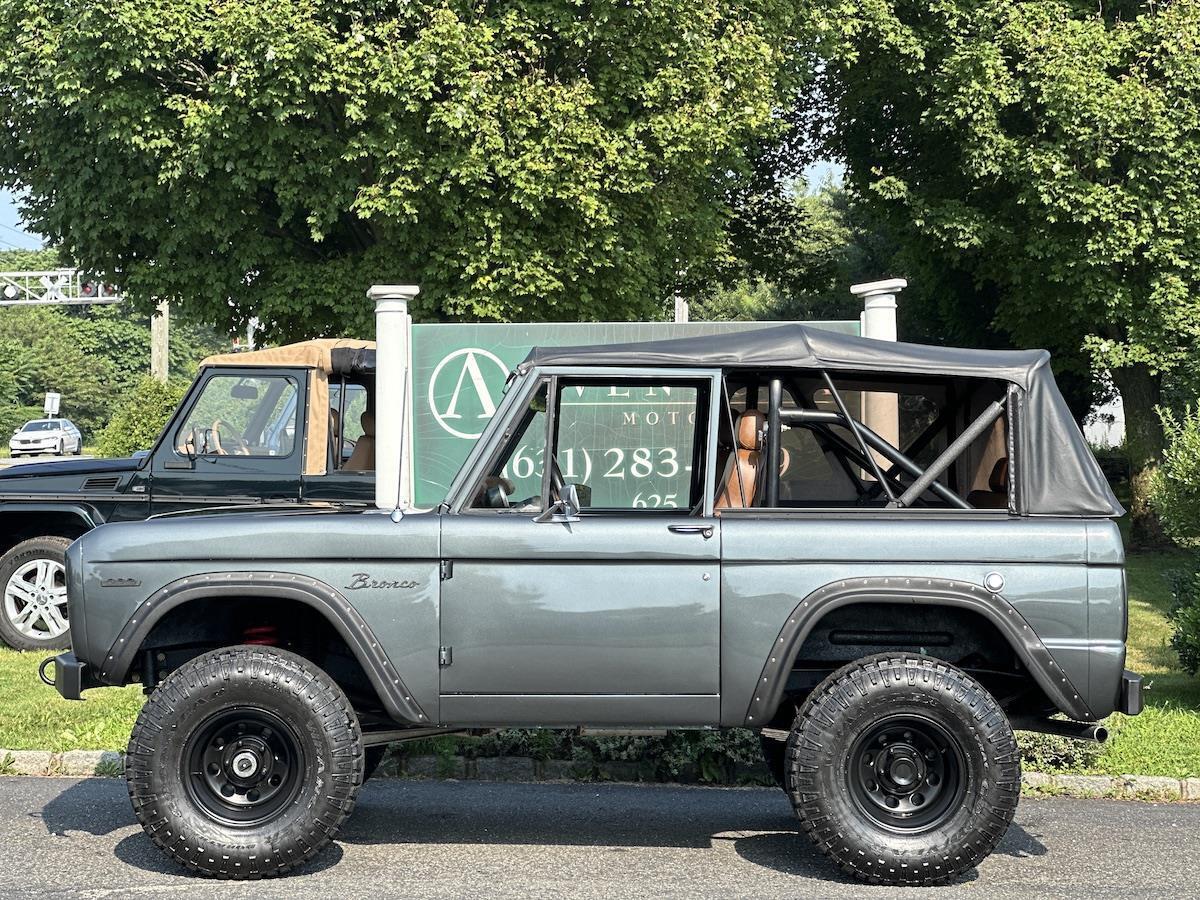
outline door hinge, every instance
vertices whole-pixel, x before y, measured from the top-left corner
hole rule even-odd
[[[440,580],[444,581],[453,578],[453,560],[441,560],[440,565]]]
[[[452,647],[444,646],[439,648],[439,667],[447,667],[451,665],[453,657],[452,651]]]

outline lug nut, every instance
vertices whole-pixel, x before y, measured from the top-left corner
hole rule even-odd
[[[914,793],[910,799],[914,806],[920,806],[924,801],[924,797],[919,793]]]
[[[234,793],[234,789],[232,785],[225,783],[221,788],[221,792],[223,796],[228,797],[232,796]]]
[[[927,779],[928,785],[935,786],[939,783],[940,779],[937,773],[930,773]]]
[[[219,765],[214,762],[209,764],[207,768],[208,774],[213,776],[217,775],[220,771]]]

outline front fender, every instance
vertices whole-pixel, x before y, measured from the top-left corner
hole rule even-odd
[[[998,628],[1051,702],[1060,710],[1075,719],[1090,721],[1095,718],[1087,704],[1030,625],[1002,595],[990,592],[976,584],[946,579],[877,576],[851,578],[827,584],[806,596],[794,609],[781,629],[760,674],[744,723],[748,727],[757,728],[768,724],[780,704],[793,663],[810,632],[823,616],[839,607],[862,602],[954,606],[981,614]]]
[[[390,715],[398,721],[427,725],[431,720],[416,702],[370,627],[357,610],[340,592],[323,582],[305,575],[273,572],[242,572],[232,571],[187,576],[165,585],[143,602],[122,629],[100,665],[99,680],[109,684],[123,684],[134,663],[137,651],[158,621],[173,609],[192,600],[236,594],[243,597],[280,598],[301,602],[317,610],[331,623],[359,661]]]

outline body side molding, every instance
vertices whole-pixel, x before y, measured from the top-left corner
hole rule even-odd
[[[304,603],[326,616],[357,658],[390,714],[398,720],[427,725],[430,721],[414,699],[367,623],[348,600],[324,582],[300,574],[257,572],[227,572],[184,577],[161,588],[140,605],[105,656],[99,678],[106,683],[122,683],[136,657],[137,651],[154,626],[169,611],[193,599],[228,595],[234,592],[243,596],[289,599]]]
[[[761,672],[745,720],[746,727],[757,728],[767,724],[780,703],[793,662],[811,631],[825,614],[843,606],[865,602],[954,606],[980,613],[1000,631],[1052,703],[1075,719],[1091,721],[1095,718],[1084,700],[1037,635],[1017,610],[1001,594],[993,594],[977,584],[940,578],[877,576],[839,580],[813,591],[795,607],[780,631]]]

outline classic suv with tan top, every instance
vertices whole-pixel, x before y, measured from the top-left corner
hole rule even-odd
[[[0,636],[12,647],[34,650],[71,646],[62,553],[72,539],[104,522],[139,521],[155,514],[198,509],[242,510],[268,503],[296,503],[307,500],[366,505],[374,494],[374,426],[367,412],[374,389],[374,343],[349,339],[323,339],[263,350],[212,356],[202,362],[196,380],[154,446],[136,458],[88,460],[17,467],[0,472],[0,590],[4,591]]]
[[[1046,353],[977,351],[878,342],[788,325],[741,334],[622,346],[535,349],[518,368],[499,407],[437,509],[266,512],[242,516],[175,518],[95,529],[66,554],[75,651],[55,659],[56,684],[69,699],[94,686],[139,683],[150,693],[130,740],[126,772],[135,812],[153,841],[183,866],[221,878],[278,875],[311,858],[334,836],[387,743],[491,727],[753,729],[807,836],[846,872],[875,883],[934,884],[957,879],[997,846],[1013,817],[1020,789],[1020,759],[1012,726],[1102,740],[1105,715],[1140,712],[1140,678],[1125,669],[1126,595],[1117,504],[1055,385]],[[370,444],[369,417],[350,462]],[[206,407],[200,423],[226,416]]]

